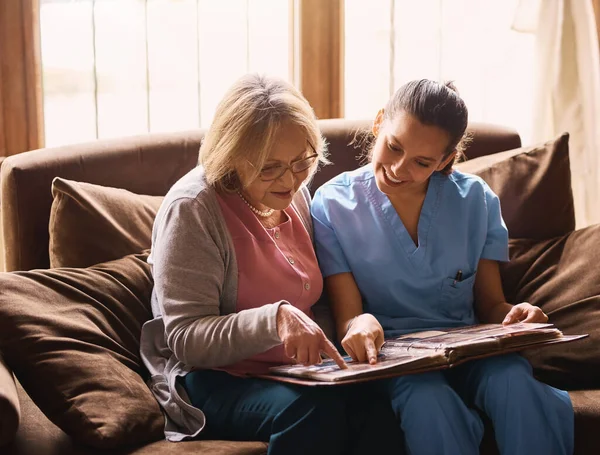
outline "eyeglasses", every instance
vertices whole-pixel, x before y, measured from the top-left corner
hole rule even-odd
[[[289,165],[281,165],[267,166],[260,171],[259,176],[262,181],[271,181],[276,180],[283,176],[288,169],[295,174],[303,172],[310,168],[314,164],[318,157],[316,153],[303,159],[293,162]]]
[[[293,174],[301,173],[309,169],[315,162],[319,156],[310,143],[309,145],[315,153],[305,158],[293,162],[289,165],[280,164],[267,166],[260,170],[259,176],[262,181],[273,181],[282,177],[289,168]]]

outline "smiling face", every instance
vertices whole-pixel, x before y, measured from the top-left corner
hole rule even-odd
[[[380,191],[390,196],[414,193],[423,193],[426,189],[429,178],[434,171],[440,171],[455,158],[455,153],[446,156],[446,151],[450,142],[450,138],[447,132],[436,126],[426,125],[422,123],[414,116],[401,110],[393,119],[384,119],[384,113],[380,110],[373,126],[373,132],[377,138],[372,153],[372,163],[377,185]]]
[[[244,162],[237,167],[237,172],[244,187],[241,191],[245,198],[255,207],[261,210],[275,209],[282,210],[288,207],[292,201],[293,196],[308,177],[313,166],[309,167],[302,172],[294,173],[290,169],[286,169],[282,176],[272,181],[264,181],[260,176],[249,182],[248,177],[251,164]],[[314,155],[314,151],[310,146],[305,132],[302,128],[294,124],[287,122],[277,131],[269,157],[262,168],[266,173],[273,172],[273,168],[279,166],[290,166],[298,161]],[[317,161],[315,157],[313,164]]]

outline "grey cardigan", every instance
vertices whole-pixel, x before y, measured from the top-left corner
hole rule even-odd
[[[281,343],[277,332],[276,313],[283,301],[266,303],[262,307],[235,312],[237,299],[238,271],[233,243],[216,198],[215,189],[206,184],[203,167],[196,167],[178,181],[167,194],[155,219],[152,236],[152,248],[148,261],[152,266],[154,285],[152,296],[152,309],[154,318],[143,325],[141,337],[141,356],[151,376],[148,385],[166,414],[165,437],[172,442],[196,437],[205,426],[205,417],[201,410],[192,406],[184,389],[176,379],[196,368],[213,368],[228,365],[265,351]],[[310,196],[305,186],[294,197],[292,204],[312,238],[312,225],[309,208]]]

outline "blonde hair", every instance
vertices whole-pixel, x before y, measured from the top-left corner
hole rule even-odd
[[[239,189],[241,184],[236,172],[236,165],[247,159],[252,166],[252,171],[248,176],[251,182],[257,178],[269,156],[279,129],[287,122],[300,127],[304,130],[309,143],[320,157],[310,170],[308,182],[315,173],[319,163],[327,164],[326,151],[326,144],[319,130],[316,117],[313,110],[305,98],[293,85],[282,79],[256,74],[248,74],[239,79],[227,92],[217,107],[214,119],[201,145],[199,155],[199,164],[203,166],[207,183],[225,191],[233,191]]]

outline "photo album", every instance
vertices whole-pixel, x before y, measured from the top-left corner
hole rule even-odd
[[[321,385],[357,382],[449,368],[471,360],[514,352],[529,348],[573,341],[588,335],[565,335],[551,324],[543,323],[517,323],[512,325],[492,324],[482,324],[450,329],[415,332],[386,340],[380,351],[376,364],[354,362],[348,355],[344,358],[348,365],[348,369],[341,369],[330,359],[325,359],[321,364],[309,366],[297,365],[288,365],[272,367],[269,374],[261,376],[280,381],[308,385]]]

